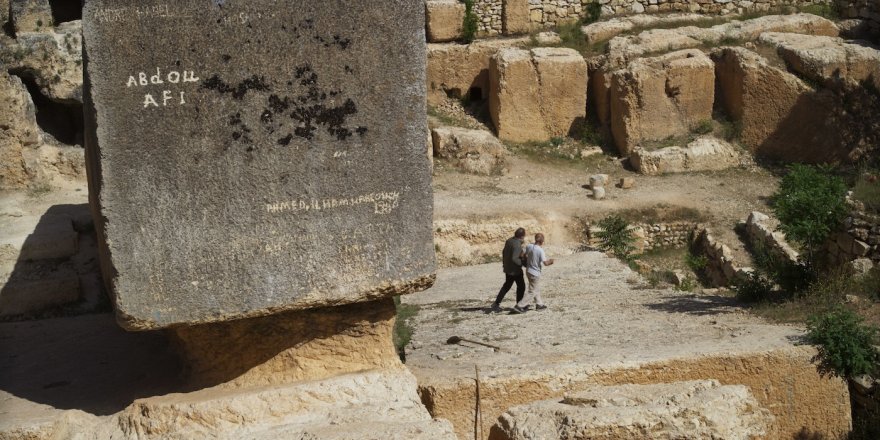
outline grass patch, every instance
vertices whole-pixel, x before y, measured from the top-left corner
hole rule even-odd
[[[665,203],[661,203],[651,207],[643,208],[633,208],[624,210],[617,212],[619,216],[631,223],[645,223],[652,224],[682,221],[688,221],[696,223],[705,221],[708,219],[706,215],[697,209],[688,207],[670,205]]]
[[[467,128],[471,128],[471,124],[465,120],[451,116],[433,106],[428,105],[427,110],[427,114],[438,119],[441,123],[445,125]]]
[[[808,13],[826,18],[830,20],[838,20],[840,17],[840,11],[836,5],[826,4],[814,4],[810,5],[797,6],[797,12]]]
[[[409,325],[408,320],[417,314],[419,310],[419,306],[402,303],[399,296],[394,296],[394,302],[397,312],[392,337],[395,348],[401,360],[405,363],[405,348],[411,340],[413,328]]]
[[[875,172],[861,172],[852,189],[853,193],[851,198],[863,203],[866,209],[871,212],[876,213],[880,212],[880,175]]]

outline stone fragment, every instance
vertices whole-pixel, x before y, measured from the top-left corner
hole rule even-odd
[[[530,17],[529,0],[503,0],[502,5],[502,30],[505,35],[511,35],[528,33],[531,29],[530,22]]]
[[[606,191],[604,187],[598,186],[592,188],[592,198],[596,200],[601,200],[605,199],[606,195]]]
[[[577,125],[583,123],[586,115],[587,67],[582,56],[574,50],[565,48],[535,48],[530,51],[519,49],[503,49],[492,57],[490,68],[490,82],[489,105],[490,115],[501,140],[514,142],[547,141],[552,138],[568,135]]]
[[[730,38],[736,40],[755,40],[764,32],[780,32],[837,37],[840,30],[834,22],[823,17],[806,13],[783,15],[769,15],[743,21],[736,21],[720,25],[716,28],[722,31]]]
[[[427,51],[427,78],[428,100],[429,104],[436,104],[441,103],[449,97],[456,98],[467,98],[474,101],[487,99],[489,91],[489,68],[491,56],[502,48],[523,46],[530,42],[528,38],[479,40],[467,45],[449,43],[443,44],[429,44]]]
[[[832,112],[824,99],[794,75],[769,65],[764,58],[746,49],[729,47],[716,50],[711,54],[716,63],[716,75],[718,80],[719,100],[721,106],[734,121],[740,121],[740,142],[756,155],[779,160],[816,163],[833,162],[846,155],[840,149],[830,147],[842,145],[839,129],[830,126]]]
[[[597,174],[589,176],[589,183],[591,188],[602,187],[606,186],[610,180],[610,176],[607,174]]]
[[[562,40],[558,33],[550,31],[546,31],[540,32],[535,36],[536,41],[541,45],[553,45],[562,43]]]
[[[862,81],[871,80],[876,87],[880,87],[880,51],[864,45],[849,43],[839,38],[823,36],[815,36],[785,33],[763,33],[759,40],[764,43],[776,47],[779,54],[790,69],[812,80],[823,83],[839,80],[849,81],[858,86]]]
[[[490,132],[482,130],[474,130],[456,127],[440,127],[432,130],[433,148],[434,155],[440,158],[449,159],[459,168],[468,173],[486,175],[501,174],[506,164],[505,158],[507,151],[503,144]]]
[[[850,273],[856,276],[860,276],[865,275],[874,267],[873,261],[869,258],[858,258],[846,264]]]
[[[12,189],[25,187],[33,181],[38,171],[33,165],[41,139],[40,130],[37,124],[34,104],[27,90],[22,82],[18,77],[7,74],[5,69],[0,69],[0,189]]]
[[[457,0],[429,0],[425,2],[426,14],[426,32],[428,42],[443,42],[452,41],[461,37],[462,31],[463,21],[465,14],[465,4]]]
[[[341,10],[336,4],[314,0],[299,2],[297,8],[280,8],[271,0],[206,5],[196,0],[175,2],[172,15],[193,17],[186,26],[162,13],[143,17],[136,28],[105,13],[119,4],[108,0],[95,0],[85,3],[83,31],[88,50],[87,143],[95,216],[101,238],[103,266],[121,324],[132,331],[223,321],[372,300],[413,292],[432,285],[435,270],[429,161],[425,152],[425,64],[412,62],[425,56],[423,3],[351,3]],[[120,14],[136,14],[134,6],[124,6]]]
[[[646,141],[654,141],[687,134],[700,123],[711,119],[714,99],[715,81],[714,65],[706,55],[697,50],[683,50],[652,58],[640,59],[632,62],[627,68],[613,72],[610,99],[611,131],[616,145],[621,155],[628,156],[635,147]]]
[[[24,33],[52,31],[53,23],[52,13],[49,0],[9,0],[11,3],[10,15],[13,22],[16,35]]]
[[[612,18],[612,19],[600,21],[583,26],[581,29],[588,44],[594,44],[611,39],[611,38],[628,31],[636,27],[631,21],[621,18]]]
[[[624,177],[626,178],[621,178],[618,187],[622,189],[630,189],[634,187],[635,185],[635,179],[630,177]]]
[[[725,141],[710,137],[701,137],[689,143],[685,148],[675,146],[653,151],[649,151],[641,148],[636,148],[630,156],[630,163],[640,173],[648,175],[655,175],[696,171],[722,170],[737,166],[740,157],[735,147]]]
[[[647,385],[592,386],[583,391],[570,394],[564,398],[540,401],[511,408],[502,415],[490,433],[490,438],[502,440],[521,440],[541,438],[565,439],[602,438],[640,438],[663,439],[698,438],[722,438],[732,440],[746,440],[765,436],[774,420],[773,416],[756,401],[747,387],[740,385],[723,386],[713,380]]]

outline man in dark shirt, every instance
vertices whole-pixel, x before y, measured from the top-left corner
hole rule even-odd
[[[516,294],[517,302],[521,301],[525,292],[525,282],[523,273],[521,256],[522,254],[523,240],[526,234],[525,228],[518,228],[515,232],[514,236],[506,241],[502,254],[503,270],[505,274],[505,281],[499,292],[495,301],[491,307],[493,312],[501,312],[500,304],[513,284],[516,283]]]

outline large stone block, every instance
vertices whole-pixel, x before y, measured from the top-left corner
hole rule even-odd
[[[714,51],[712,56],[716,63],[716,73],[718,80],[719,101],[722,107],[731,118],[740,124],[740,142],[755,154],[773,159],[800,162],[832,162],[845,157],[842,146],[840,126],[834,126],[833,115],[827,94],[818,93],[794,75],[772,66],[760,55],[743,48],[724,48]]]
[[[479,40],[467,45],[455,44],[429,44],[427,51],[427,78],[428,100],[429,104],[435,104],[443,102],[447,97],[458,98],[468,97],[473,100],[482,100],[488,96],[489,88],[489,73],[490,58],[500,49],[510,47],[519,47],[525,45],[529,42],[528,38]]]
[[[18,77],[7,74],[5,69],[0,69],[0,189],[8,189],[26,187],[32,180],[36,171],[29,165],[37,154],[36,149],[41,141],[39,128],[36,121],[35,106],[27,90],[22,82]]]
[[[629,156],[630,162],[635,169],[642,174],[651,175],[697,171],[723,170],[736,166],[740,163],[738,151],[727,142],[709,137],[699,137],[685,147],[672,146],[655,151],[648,151],[638,148]]]
[[[504,34],[509,35],[528,33],[531,29],[530,22],[530,9],[528,0],[504,0],[502,4],[502,28]]]
[[[774,419],[767,409],[762,408],[746,387],[741,385],[723,386],[714,380],[704,380],[650,385],[594,386],[559,399],[545,400],[514,407],[503,414],[492,428],[489,438],[493,440],[520,440],[542,438],[576,439],[601,438],[699,439],[721,438],[732,440],[747,440],[765,437]]]
[[[815,36],[785,33],[763,33],[760,38],[761,42],[776,47],[780,56],[792,70],[814,81],[825,83],[841,80],[857,83],[864,81],[872,81],[875,87],[880,87],[880,51],[868,46],[846,42],[839,38],[823,36]]]
[[[588,76],[586,63],[582,56],[572,49],[560,48],[537,48],[529,51],[520,49],[503,49],[493,56],[490,66],[490,85],[489,102],[490,114],[500,139],[514,142],[545,141],[555,137],[568,135],[584,121],[586,114],[586,101]]]
[[[453,41],[461,36],[465,11],[465,4],[457,0],[428,0],[425,5],[426,11],[426,30],[428,42],[442,42]]]
[[[690,49],[675,52],[652,58],[639,59],[630,63],[627,68],[613,72],[610,99],[611,129],[615,144],[622,155],[627,156],[642,142],[663,140],[669,137],[685,135],[698,124],[711,119],[714,100],[715,81],[714,66],[711,60],[699,50]]]
[[[433,154],[438,157],[450,160],[454,165],[466,172],[484,175],[501,174],[502,170],[506,163],[505,157],[507,152],[504,146],[492,133],[482,130],[475,130],[456,127],[439,127],[432,130]]]
[[[425,154],[425,66],[417,61],[425,54],[424,5],[418,2],[365,1],[341,5],[313,0],[282,8],[270,0],[241,3],[188,1],[146,7],[109,0],[89,0],[84,5],[83,31],[87,50],[87,147],[93,207],[103,241],[103,272],[114,295],[121,325],[137,330],[220,321],[372,300],[422,289],[433,282],[435,262],[431,228],[432,210],[429,161]]]

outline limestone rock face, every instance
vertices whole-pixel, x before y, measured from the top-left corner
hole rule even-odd
[[[49,0],[8,0],[7,5],[11,2],[11,17],[14,23],[14,28],[17,35],[22,33],[51,31],[53,24],[52,13]]]
[[[8,68],[20,71],[22,75],[32,77],[40,88],[41,94],[54,101],[68,103],[82,103],[83,70],[82,65],[82,26],[80,20],[63,23],[55,28],[48,28],[46,32],[18,34],[14,43],[0,47],[0,60],[7,64]]]
[[[697,50],[684,50],[652,58],[634,60],[627,68],[613,72],[610,99],[611,131],[616,145],[620,153],[625,156],[643,141],[659,140],[686,134],[699,123],[711,119],[714,99],[715,82],[714,65],[706,55]]]
[[[175,328],[172,332],[178,348],[187,366],[189,382],[197,386],[211,386],[225,383],[229,386],[256,386],[319,379],[366,370],[398,367],[400,363],[391,341],[396,309],[391,298],[375,302],[294,312],[272,316],[197,326]]]
[[[840,127],[830,126],[832,112],[824,99],[796,76],[769,65],[764,58],[744,48],[724,48],[715,51],[711,56],[715,59],[721,105],[732,118],[741,123],[740,142],[755,154],[775,159],[802,162],[832,162],[846,157],[841,151]]]
[[[429,0],[425,2],[426,14],[426,30],[428,42],[446,42],[455,40],[461,36],[465,9],[465,4],[457,0]]]
[[[502,4],[502,29],[504,34],[509,35],[528,33],[530,30],[530,15],[529,0],[504,0]]]
[[[10,0],[0,0],[0,29],[6,29],[7,25],[10,19]]]
[[[513,142],[546,141],[552,138],[569,134],[578,123],[583,123],[586,113],[587,65],[582,56],[572,49],[558,48],[537,48],[530,51],[518,49],[503,49],[492,58],[490,69],[490,85],[489,104],[490,114],[500,139]]]
[[[479,40],[467,45],[455,44],[429,44],[427,51],[427,79],[428,101],[430,105],[441,102],[448,97],[477,99],[476,93],[480,93],[479,99],[485,99],[489,92],[489,72],[490,58],[499,50],[503,48],[524,46],[529,42],[528,38]]]
[[[724,141],[709,137],[701,137],[690,143],[684,148],[675,146],[665,148],[655,151],[647,151],[637,147],[630,156],[630,162],[635,169],[642,174],[655,175],[693,171],[721,170],[733,167],[739,164],[739,154],[733,146]]]
[[[418,2],[357,2],[339,10],[336,4],[317,0],[300,1],[295,8],[278,8],[274,0],[206,5],[198,0],[175,1],[174,10],[139,15],[134,5],[108,15],[106,10],[120,5],[108,0],[94,0],[85,4],[83,34],[88,48],[86,130],[93,207],[102,239],[105,281],[112,290],[121,324],[132,330],[158,329],[257,317],[284,312],[370,301],[420,290],[432,284],[435,270],[429,161],[426,155],[425,65],[414,61],[424,58],[424,5]],[[167,17],[193,17],[184,25]],[[140,20],[137,27],[116,16]]]
[[[0,189],[8,189],[21,188],[27,186],[35,176],[38,170],[34,167],[37,148],[41,141],[40,130],[36,123],[35,108],[32,100],[26,88],[18,77],[7,74],[5,70],[0,70]]]
[[[490,440],[558,439],[563,440],[588,439],[650,439],[721,438],[729,440],[747,440],[764,437],[774,418],[767,410],[761,407],[745,386],[739,385],[723,386],[712,380],[649,385],[595,386],[583,391],[571,394],[562,399],[545,400],[512,408],[502,415],[490,434]]]
[[[784,15],[769,15],[739,22],[733,22],[720,25],[726,35],[737,40],[755,40],[764,32],[780,32],[837,37],[840,31],[838,27],[830,20],[816,15],[805,13]]]
[[[456,166],[466,172],[484,175],[500,174],[505,165],[506,148],[493,134],[487,131],[452,127],[440,127],[432,130],[433,152],[437,157],[452,160]]]
[[[839,79],[856,83],[871,79],[876,87],[880,86],[880,51],[871,47],[846,42],[839,38],[824,36],[815,36],[785,33],[765,33],[760,37],[760,41],[776,47],[779,54],[791,69],[815,81],[823,83]]]

